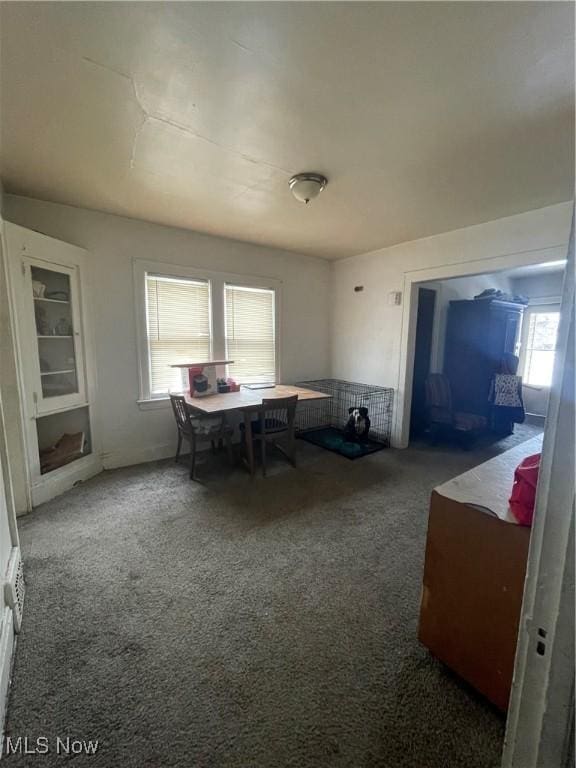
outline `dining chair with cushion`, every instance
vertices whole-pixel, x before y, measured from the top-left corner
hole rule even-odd
[[[295,419],[298,395],[278,399],[263,399],[261,406],[247,414],[247,418],[251,418],[255,413],[258,417],[251,422],[252,442],[260,446],[263,476],[266,476],[267,462],[267,445],[270,443],[280,450],[294,467],[296,462],[296,450]],[[240,428],[245,442],[246,440],[246,426],[241,423]],[[251,471],[254,469],[251,461]]]
[[[176,422],[178,433],[178,440],[175,461],[178,462],[183,440],[189,441],[190,447],[190,478],[195,479],[196,460],[198,444],[202,441],[206,442],[210,441],[213,453],[215,453],[217,445],[221,445],[225,440],[229,461],[233,463],[232,437],[233,427],[227,424],[224,416],[202,417],[192,417],[184,396],[180,395],[169,395]]]

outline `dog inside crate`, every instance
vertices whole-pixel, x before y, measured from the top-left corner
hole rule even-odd
[[[349,416],[344,427],[344,435],[347,441],[354,442],[366,440],[369,434],[371,424],[367,407],[355,407],[351,406],[348,411]]]
[[[298,433],[301,438],[313,444],[351,459],[359,458],[370,453],[381,450],[389,445],[391,425],[393,390],[386,388],[333,379],[325,379],[308,382],[300,382],[301,386],[321,391],[331,396],[329,400],[322,401],[321,405],[307,407],[302,404],[298,420]]]

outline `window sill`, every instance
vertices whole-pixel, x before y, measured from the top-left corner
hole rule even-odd
[[[534,385],[523,382],[522,385],[525,388],[536,391],[549,390],[550,390],[551,386],[549,384],[548,386],[544,385]]]
[[[170,401],[169,397],[162,397],[164,398],[146,399],[141,399],[137,400],[137,405],[140,410],[149,410],[164,409],[170,407]]]

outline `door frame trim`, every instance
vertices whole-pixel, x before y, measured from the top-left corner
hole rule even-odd
[[[574,708],[574,559],[575,479],[573,469],[575,462],[574,429],[575,419],[575,292],[574,223],[573,219],[563,291],[557,349],[541,459],[527,570],[502,764],[503,768],[536,768],[540,766],[573,766]]]

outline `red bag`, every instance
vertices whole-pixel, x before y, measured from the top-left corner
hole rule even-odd
[[[514,481],[511,496],[509,500],[511,512],[521,525],[531,526],[533,520],[536,490],[538,479],[541,453],[539,453],[525,458],[515,470]]]

